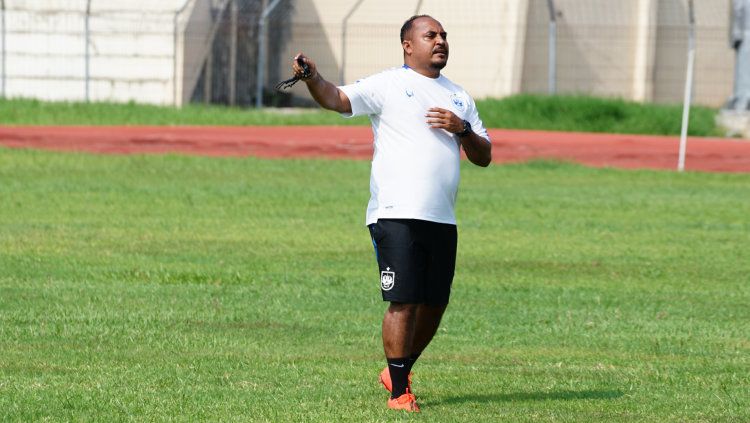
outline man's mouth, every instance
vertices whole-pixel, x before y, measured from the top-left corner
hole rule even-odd
[[[433,54],[440,54],[447,55],[447,51],[442,49],[438,49],[438,50],[433,51]]]

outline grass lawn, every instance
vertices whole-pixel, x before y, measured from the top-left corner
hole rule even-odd
[[[271,109],[257,110],[193,104],[180,108],[135,104],[45,102],[34,100],[0,100],[0,125],[241,125],[370,125],[366,117],[343,119],[336,113],[319,109]],[[681,126],[682,105],[643,104],[621,100],[579,96],[545,96],[524,94],[500,99],[477,100],[477,105],[485,126],[489,128],[524,129],[667,135],[679,135]],[[689,134],[693,136],[722,136],[715,123],[716,110],[696,106],[691,109]]]
[[[365,161],[226,159],[177,156],[101,156],[0,149],[0,421],[286,421],[565,422],[746,422],[750,420],[750,175],[623,171],[544,162],[481,169],[465,164],[459,201],[459,257],[452,301],[439,334],[415,367],[415,389],[424,412],[409,416],[385,409],[386,392],[376,382],[384,363],[379,332],[384,305],[379,299],[379,279],[368,234],[363,225],[370,165]]]

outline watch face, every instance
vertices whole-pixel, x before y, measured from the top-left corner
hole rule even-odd
[[[468,135],[471,131],[471,125],[467,120],[463,120],[463,129],[461,132],[457,133],[457,135],[462,136]]]

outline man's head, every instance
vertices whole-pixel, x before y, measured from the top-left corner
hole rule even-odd
[[[400,34],[402,47],[404,51],[404,59],[406,64],[413,68],[428,68],[438,73],[442,69],[446,66],[447,62],[449,49],[447,39],[447,34],[440,23],[433,18],[427,15],[418,15],[410,18],[403,24]]]

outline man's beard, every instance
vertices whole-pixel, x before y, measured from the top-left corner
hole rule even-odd
[[[439,62],[431,62],[430,67],[437,70],[442,70],[447,64],[447,58],[445,61]]]

